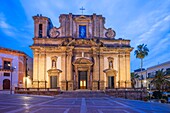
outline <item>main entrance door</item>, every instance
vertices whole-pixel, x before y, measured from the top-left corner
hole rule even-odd
[[[87,89],[87,71],[79,71],[79,89]]]
[[[108,76],[108,88],[114,88],[114,77],[112,76]]]
[[[50,88],[57,88],[57,76],[50,76]]]

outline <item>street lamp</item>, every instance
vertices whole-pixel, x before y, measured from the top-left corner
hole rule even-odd
[[[143,75],[141,75],[141,90],[143,88],[143,84],[142,79],[143,81]]]
[[[147,81],[145,80],[143,81],[145,86],[147,87]]]
[[[26,58],[26,64],[25,77],[25,88],[27,88],[27,81],[28,73],[27,66],[27,62],[28,58]]]
[[[15,68],[16,70],[16,66],[14,67],[12,67],[9,63],[8,65],[10,68],[11,75],[10,88],[10,94],[12,94],[12,73],[14,70]]]

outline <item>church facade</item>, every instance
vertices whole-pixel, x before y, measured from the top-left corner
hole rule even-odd
[[[105,28],[105,18],[101,15],[91,14],[93,15],[74,15],[70,13],[68,14],[61,14],[59,18],[60,26],[58,27],[53,26],[50,18],[40,15],[33,16],[34,24],[34,37],[33,39],[34,43],[30,46],[33,51],[34,56],[33,65],[33,88],[59,88],[62,90],[75,90],[79,89],[98,90],[103,90],[107,88],[120,88],[131,87],[130,74],[130,53],[133,49],[130,45],[130,40],[121,39],[121,38],[115,40],[116,32],[110,28]]]

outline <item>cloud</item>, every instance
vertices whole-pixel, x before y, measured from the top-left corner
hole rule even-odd
[[[15,33],[16,29],[12,26],[6,22],[6,19],[4,14],[2,13],[0,13],[0,31],[1,29],[3,33],[4,32],[6,35],[11,36],[15,36]]]

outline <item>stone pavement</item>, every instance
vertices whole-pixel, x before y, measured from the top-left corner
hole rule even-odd
[[[115,98],[110,97],[106,95],[102,92],[94,92],[88,91],[80,92],[82,91],[77,91],[75,92],[64,92],[64,93],[54,97],[40,96],[22,95],[18,95],[0,94],[0,113],[170,113],[170,105],[168,104],[153,103],[138,101],[125,99]]]

